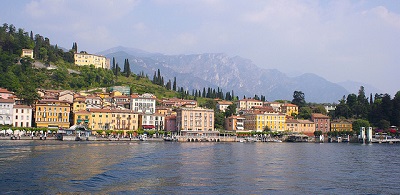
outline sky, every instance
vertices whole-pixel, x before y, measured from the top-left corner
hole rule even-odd
[[[130,47],[169,55],[182,54],[215,53],[224,53],[230,56],[239,56],[252,60],[257,66],[268,69],[276,69],[292,76],[308,73],[314,73],[334,83],[350,80],[370,84],[386,93],[393,95],[400,89],[400,2],[396,0],[320,0],[166,0],[7,0],[2,0],[0,4],[0,24],[7,23],[50,39],[51,43],[69,49],[73,42],[77,42],[79,51],[83,50],[93,54],[117,46]]]

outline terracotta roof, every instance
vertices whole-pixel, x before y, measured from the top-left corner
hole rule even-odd
[[[32,109],[32,107],[27,105],[14,105],[13,108],[25,108]]]
[[[312,113],[312,117],[315,118],[330,118],[326,115],[324,115],[320,113]]]
[[[288,103],[286,104],[282,105],[284,106],[289,107],[299,107],[297,105]]]
[[[15,102],[14,99],[0,99],[0,103],[14,103]]]
[[[14,92],[11,92],[4,88],[0,88],[0,93],[7,93],[11,94]]]

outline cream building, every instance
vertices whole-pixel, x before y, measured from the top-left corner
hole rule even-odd
[[[97,68],[111,69],[110,68],[110,59],[105,58],[107,57],[92,54],[82,53],[75,53],[74,56],[75,64],[79,66],[86,66],[93,65]]]
[[[34,59],[33,50],[31,49],[22,49],[22,52],[21,57],[28,57],[32,59]]]
[[[180,129],[181,135],[190,135],[201,136],[199,135],[205,136],[214,135],[216,134],[214,130],[214,110],[197,107],[198,108],[181,108],[177,109],[176,125],[179,131]]]
[[[236,106],[238,110],[248,110],[255,107],[261,107],[263,106],[263,102],[259,100],[251,99],[241,99],[243,100],[239,100],[236,104],[238,106]]]

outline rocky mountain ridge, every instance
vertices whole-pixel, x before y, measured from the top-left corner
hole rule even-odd
[[[165,82],[176,77],[178,86],[190,91],[194,89],[202,90],[205,87],[220,88],[225,92],[233,90],[235,96],[244,97],[252,97],[256,94],[266,96],[268,101],[272,101],[280,99],[287,100],[293,99],[293,92],[297,90],[304,93],[307,102],[326,103],[331,103],[336,102],[349,92],[343,87],[337,84],[330,82],[323,78],[317,75],[309,73],[294,77],[289,77],[285,74],[275,69],[264,69],[257,66],[250,60],[242,58],[238,56],[232,57],[222,53],[212,53],[181,55],[165,55],[157,53],[152,53],[137,49],[122,47],[117,47],[98,53],[112,59],[114,56],[120,67],[123,67],[124,60],[128,59],[130,63],[132,72],[137,73],[142,71],[151,78],[155,71],[160,70]]]

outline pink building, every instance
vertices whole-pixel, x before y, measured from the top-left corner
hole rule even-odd
[[[165,119],[165,131],[170,132],[177,132],[176,119],[176,115],[169,115],[171,116],[166,116]]]

